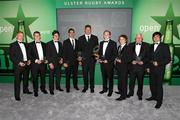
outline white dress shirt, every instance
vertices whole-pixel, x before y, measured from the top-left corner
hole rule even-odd
[[[75,39],[73,38],[69,38],[71,43],[73,47],[74,50],[75,48]]]
[[[109,42],[109,39],[107,42],[106,40],[103,44],[103,56],[104,56]]]
[[[37,53],[38,51],[39,60],[43,60],[44,59],[43,50],[41,43],[41,42],[37,43],[36,42]]]
[[[142,45],[139,44],[135,45],[135,51],[137,56],[139,56],[141,48],[141,46]]]
[[[120,45],[120,50],[122,50],[126,44],[122,44],[124,45]]]
[[[54,40],[53,39],[54,43],[57,53],[59,53],[59,46],[58,42],[57,42]]]
[[[154,44],[154,52],[155,52],[160,42],[158,42]]]
[[[22,43],[18,42],[19,45],[23,55],[23,61],[27,61],[27,56],[26,49],[24,43]]]
[[[85,33],[85,36],[88,43],[88,36],[90,40],[91,36],[91,33],[90,35],[86,35]]]

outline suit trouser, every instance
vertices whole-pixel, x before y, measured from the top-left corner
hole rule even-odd
[[[84,86],[84,89],[88,89],[89,83],[90,81],[90,89],[94,89],[94,83],[95,85],[94,81],[95,67],[95,61],[93,60],[89,60],[91,61],[83,61],[82,67],[83,71]]]
[[[54,91],[54,75],[56,79],[56,83],[55,86],[56,84],[56,89],[62,88],[60,87],[61,73],[61,65],[58,65],[57,67],[56,65],[54,69],[50,69],[49,78],[49,91]]]
[[[20,86],[22,80],[23,82],[23,92],[28,92],[29,91],[28,88],[28,71],[27,66],[24,67],[16,66],[14,68],[15,79],[14,82],[14,92],[15,98],[20,98]]]
[[[101,64],[101,70],[103,82],[103,91],[107,91],[108,89],[107,85],[109,81],[109,86],[108,84],[109,88],[109,92],[113,92],[113,75],[114,71],[113,67],[113,63],[111,63],[103,64],[105,63]]]
[[[39,84],[38,80],[38,76],[40,73],[40,81],[41,83],[40,88],[41,90],[45,90],[45,79],[46,69],[46,65],[44,64],[38,64],[34,63],[30,66],[32,67],[32,72],[31,70],[33,80],[33,84],[34,92],[38,92],[38,85],[39,87],[38,82]]]
[[[75,64],[70,66],[66,68],[65,67],[66,77],[66,89],[70,89],[70,83],[71,73],[73,76],[73,82],[74,88],[77,87],[78,82],[77,78],[78,68],[78,64]]]
[[[143,66],[142,67],[140,66],[136,66],[138,67],[133,66],[133,67],[130,71],[130,78],[129,89],[129,93],[130,95],[134,95],[134,90],[136,79],[137,78],[138,85],[138,89],[137,94],[139,97],[142,97],[143,93],[143,82],[145,70]]]
[[[163,82],[165,70],[164,67],[150,67],[150,88],[153,99],[154,98],[158,101],[156,102],[162,103],[163,99]]]
[[[120,93],[122,97],[126,97],[127,95],[127,88],[128,74],[128,68],[127,70],[128,66],[126,65],[116,64],[116,68],[118,77],[118,90]]]

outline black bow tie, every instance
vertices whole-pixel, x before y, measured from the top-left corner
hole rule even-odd
[[[153,43],[158,45],[160,43]]]
[[[108,41],[103,41],[106,42],[110,42]]]
[[[135,44],[137,45],[141,45],[143,44],[137,43]]]
[[[35,42],[38,43],[42,43],[40,42]]]
[[[22,42],[17,42],[20,43],[24,43]]]
[[[55,41],[53,42],[57,42],[59,41]]]

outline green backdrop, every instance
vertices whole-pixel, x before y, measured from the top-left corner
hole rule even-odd
[[[179,63],[180,55],[180,39],[179,34],[180,28],[179,23],[180,25],[180,14],[179,10],[180,0],[1,0],[0,3],[0,63],[0,82],[13,82],[12,69],[12,64],[9,58],[8,48],[10,43],[14,41],[15,33],[17,29],[17,23],[18,19],[23,19],[26,23],[27,36],[28,42],[32,41],[32,32],[36,30],[40,31],[42,35],[42,40],[46,42],[51,39],[51,34],[52,30],[57,29],[56,16],[56,8],[65,8],[69,9],[74,8],[130,8],[132,9],[132,22],[131,41],[134,41],[135,34],[141,32],[144,37],[144,41],[152,43],[151,37],[152,33],[156,31],[160,31],[164,34],[165,21],[168,19],[174,19],[173,34],[173,41],[175,45],[175,58],[173,72],[172,85],[180,85],[180,67],[179,69],[180,61]],[[101,77],[99,65],[96,65],[96,84],[101,84]],[[145,80],[145,84],[149,83],[148,82],[148,78],[146,76]],[[80,83],[82,83],[82,78],[80,78]],[[64,82],[64,76],[62,81]]]

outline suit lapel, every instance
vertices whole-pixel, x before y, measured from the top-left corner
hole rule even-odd
[[[39,58],[38,53],[38,52],[35,41],[34,40],[33,47],[33,48],[35,51],[36,56]]]

